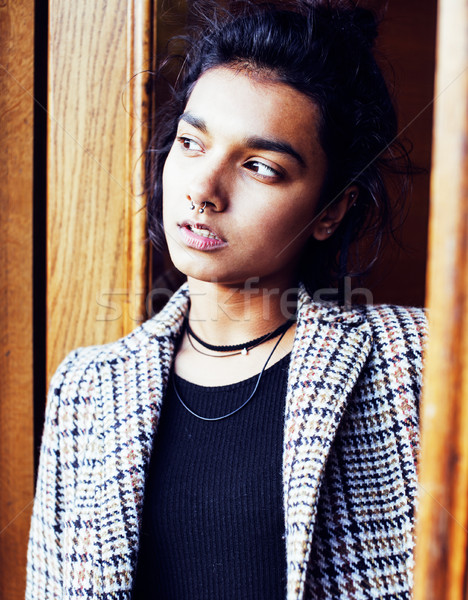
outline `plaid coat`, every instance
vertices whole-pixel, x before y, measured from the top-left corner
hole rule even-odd
[[[313,302],[303,289],[299,297],[298,325],[290,363],[284,431],[283,476],[287,566],[287,600],[326,599],[410,598],[412,585],[414,505],[417,494],[418,401],[421,384],[421,353],[426,322],[422,310],[385,306],[346,309]],[[160,313],[124,338],[108,345],[76,350],[65,359],[52,381],[49,394],[28,553],[27,600],[72,599],[80,598],[129,600],[137,556],[145,479],[153,438],[172,363],[175,345],[187,308],[187,288],[180,289]]]

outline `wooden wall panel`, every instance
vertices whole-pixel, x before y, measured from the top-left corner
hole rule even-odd
[[[0,313],[0,586],[0,597],[6,600],[19,600],[24,597],[26,553],[33,485],[33,353],[32,343],[33,293],[33,221],[33,113],[34,35],[34,0],[17,0],[0,3],[0,265],[1,272],[0,283],[1,308]]]
[[[468,71],[468,0],[439,0],[435,119],[428,279],[428,302],[431,337],[427,354],[425,388],[422,410],[422,437],[420,483],[420,500],[417,549],[415,600],[459,600],[468,598],[468,566],[467,562],[468,538]]]
[[[407,217],[397,235],[403,247],[393,243],[388,246],[366,283],[373,294],[375,303],[385,302],[404,305],[424,306],[430,173],[431,165],[432,121],[433,110],[437,0],[427,0],[423,6],[415,0],[389,0],[378,40],[378,55],[383,57],[380,61],[386,72],[389,81],[394,81],[394,90],[399,120],[399,132],[414,146],[410,156],[416,166],[424,170],[413,177],[413,187],[408,202]]]
[[[49,0],[49,41],[48,220],[47,230],[48,278],[47,310],[48,314],[47,367],[49,377],[66,353],[76,346],[101,343],[120,337],[136,326],[143,315],[146,286],[146,247],[144,243],[144,199],[141,193],[142,163],[137,161],[143,151],[146,134],[141,121],[145,119],[146,96],[145,87],[151,39],[151,0],[109,0],[102,2],[86,0],[77,3]]]

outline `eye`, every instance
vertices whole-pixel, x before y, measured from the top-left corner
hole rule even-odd
[[[259,161],[250,161],[244,164],[244,166],[251,171],[261,178],[268,179],[280,178],[283,176],[279,171],[264,163]]]
[[[202,149],[200,144],[191,138],[184,136],[179,136],[178,135],[177,140],[180,144],[182,146],[183,150],[190,151],[201,151]]]

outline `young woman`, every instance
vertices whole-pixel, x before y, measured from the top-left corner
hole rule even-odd
[[[165,237],[173,262],[188,280],[161,312],[122,340],[105,346],[79,349],[66,358],[53,379],[48,403],[29,550],[27,598],[159,599],[410,598],[412,585],[414,508],[416,495],[417,407],[421,382],[421,354],[425,323],[421,310],[387,306],[348,306],[341,293],[331,302],[334,285],[340,291],[350,268],[349,246],[368,230],[378,243],[389,220],[390,202],[384,183],[384,171],[397,168],[396,118],[386,85],[371,53],[376,31],[374,17],[365,10],[313,6],[297,2],[288,10],[244,4],[236,16],[227,13],[193,36],[172,99],[150,153],[149,234],[157,244]]]

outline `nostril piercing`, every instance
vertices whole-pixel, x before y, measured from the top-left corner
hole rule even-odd
[[[206,205],[206,203],[205,201],[203,205],[201,208],[200,207],[198,212],[202,214],[204,213]]]
[[[194,210],[195,209],[195,205],[192,200],[188,195],[187,198],[191,204],[190,206],[190,210]]]

